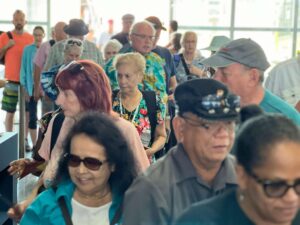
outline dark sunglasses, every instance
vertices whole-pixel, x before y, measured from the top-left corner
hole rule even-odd
[[[293,183],[294,184],[289,184],[288,182],[283,180],[273,181],[265,179],[262,179],[260,178],[252,172],[248,173],[256,182],[262,185],[264,192],[268,198],[280,198],[284,196],[290,188],[293,188],[297,195],[300,196],[300,178],[296,179]]]
[[[76,45],[80,47],[82,45],[82,41],[78,40],[74,40],[72,39],[67,41],[67,45]]]
[[[82,161],[86,168],[87,168],[94,171],[99,170],[102,165],[107,162],[107,160],[101,161],[95,158],[89,157],[85,157],[87,158],[82,159],[78,156],[71,154],[66,153],[64,156],[67,160],[68,164],[68,166],[73,167],[78,167],[81,163]]]

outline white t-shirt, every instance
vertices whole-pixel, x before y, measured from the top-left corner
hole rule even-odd
[[[72,215],[72,219],[73,225],[109,225],[109,209],[112,203],[113,202],[110,202],[102,206],[98,207],[89,207],[82,204],[77,201],[73,198],[71,203],[73,212]]]

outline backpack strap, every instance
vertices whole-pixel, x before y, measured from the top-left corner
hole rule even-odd
[[[186,75],[190,75],[190,72],[186,62],[184,58],[182,53],[178,55],[180,56]]]
[[[7,35],[9,38],[9,39],[13,39],[12,33],[9,31],[8,30]]]
[[[153,91],[142,91],[143,97],[145,100],[148,111],[148,114],[151,127],[151,143],[153,143],[154,139],[155,130],[157,123],[157,108],[156,97],[156,93]]]
[[[53,148],[56,142],[62,126],[63,122],[65,118],[64,114],[62,113],[64,112],[59,112],[57,116],[54,118],[52,130],[51,137],[50,154],[51,154]]]
[[[49,43],[51,47],[57,42],[53,39],[52,39],[48,41],[50,42]]]

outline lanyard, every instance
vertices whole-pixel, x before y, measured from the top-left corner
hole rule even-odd
[[[136,115],[137,116],[140,105],[140,103],[142,99],[142,97],[141,97],[138,105],[135,110],[133,117],[131,121],[133,123],[135,119]],[[119,98],[120,108],[120,113],[122,117],[124,115],[122,101],[120,96]]]

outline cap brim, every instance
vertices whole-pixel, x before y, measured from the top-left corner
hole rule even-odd
[[[210,46],[205,48],[203,48],[199,50],[204,50],[215,51],[219,50],[219,48]]]
[[[201,63],[205,65],[205,66],[212,67],[225,67],[230,65],[234,63],[236,63],[236,62],[225,58],[221,56],[220,57],[217,53],[213,55],[208,58],[201,61]]]

